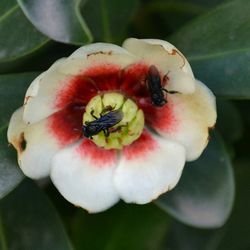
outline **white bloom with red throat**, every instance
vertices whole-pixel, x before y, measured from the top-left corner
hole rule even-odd
[[[197,159],[207,145],[209,129],[214,126],[216,119],[216,109],[214,96],[208,88],[194,78],[190,65],[180,51],[169,43],[161,40],[147,39],[142,40],[130,38],[125,41],[122,48],[113,44],[99,43],[88,45],[80,48],[67,58],[60,59],[33,81],[27,91],[23,107],[19,108],[12,116],[8,131],[8,140],[18,151],[18,162],[25,175],[37,179],[50,175],[54,184],[64,197],[69,201],[92,212],[102,211],[112,206],[120,199],[130,203],[144,204],[156,199],[159,195],[173,188],[177,183],[181,175],[185,162]],[[162,87],[173,93],[164,93],[164,98],[167,102],[161,107],[153,105],[148,85],[148,75],[149,69],[152,65],[159,71]],[[115,109],[120,111],[119,121],[112,126],[107,125],[105,130],[87,138],[83,136],[83,126],[88,126],[94,122],[101,126],[100,117],[107,119]]]

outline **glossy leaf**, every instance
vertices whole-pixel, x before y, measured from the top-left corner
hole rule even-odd
[[[57,250],[73,250],[56,211],[47,198],[42,192],[33,182],[26,180],[13,192],[2,200],[0,203],[1,216],[0,227],[0,244],[3,250],[46,250],[50,249]]]
[[[7,62],[19,59],[33,53],[37,50],[43,46],[48,42],[48,38],[44,36],[33,27],[22,12],[17,3],[13,0],[5,1],[7,0],[1,0],[0,5],[0,59],[0,63]]]
[[[0,128],[6,126],[7,126],[9,120],[12,114],[18,107],[22,106],[26,91],[28,87],[32,81],[38,74],[39,73],[23,73],[21,74],[0,75],[0,114],[1,112],[0,121]]]
[[[249,238],[250,226],[250,219],[249,215],[250,207],[249,199],[250,181],[249,183],[250,175],[250,160],[248,156],[248,159],[242,160],[236,163],[235,175],[236,179],[236,194],[235,205],[233,209],[232,214],[225,228],[225,233],[218,249],[216,250],[245,250],[250,249],[250,242]]]
[[[7,126],[10,118],[12,114],[16,109],[22,105],[24,99],[25,93],[32,80],[35,78],[38,73],[25,73],[23,74],[0,75],[0,114],[1,112],[0,121],[0,198],[4,197],[7,194],[15,188],[21,181],[24,178],[17,164],[16,151],[8,144],[7,139]]]
[[[24,176],[19,168],[17,164],[16,154],[15,150],[11,148],[7,141],[7,129],[5,128],[0,130],[0,199],[1,199],[11,191],[23,180]]]
[[[91,42],[92,38],[91,34],[80,13],[80,0],[63,0],[65,1],[57,0],[35,0],[37,1],[29,0],[17,0],[20,6],[28,18],[35,27],[41,32],[52,39],[60,42],[80,45],[86,43]]]
[[[226,1],[224,0],[187,0],[187,1],[201,5],[207,6],[209,7],[213,6],[212,7],[224,2]],[[182,0],[180,1],[184,1],[186,0]]]
[[[135,16],[133,24],[133,28],[134,28],[139,37],[162,37],[162,34],[171,34],[177,30],[181,27],[188,21],[199,15],[208,9],[200,4],[191,2],[193,1],[173,0],[158,0],[156,1],[150,1],[142,5],[141,6]]]
[[[216,126],[219,130],[224,139],[228,142],[232,143],[240,139],[243,134],[243,123],[242,118],[239,112],[239,111],[235,105],[232,101],[224,100],[217,99],[217,111],[218,117]]]
[[[146,250],[160,250],[169,224],[169,217],[160,209],[153,204],[141,206],[121,203],[103,213],[89,215],[81,209],[74,217],[71,230],[73,236],[73,240],[76,250],[91,250],[95,249],[110,250],[137,250],[141,249]]]
[[[250,45],[249,41],[250,37],[250,2],[247,0],[237,0],[224,3],[207,14],[200,17],[181,29],[169,39],[188,57],[197,78],[205,82],[214,93],[219,96],[228,97],[236,99],[241,98],[250,98],[250,66],[248,62],[250,59]]]
[[[182,222],[189,225],[202,228],[214,228],[222,226],[225,222],[230,214],[234,198],[234,181],[231,163],[228,155],[223,144],[222,140],[218,134],[213,134],[208,146],[199,159],[193,162],[186,164],[180,181],[173,190],[163,195],[157,200],[157,204],[177,219]]]
[[[214,6],[225,1],[223,0],[161,0],[151,1],[146,1],[141,4],[133,20],[133,31],[136,35],[136,37],[141,37],[162,38],[177,31],[181,27],[189,21],[202,14],[210,10]]]
[[[223,234],[223,229],[200,229],[188,226],[183,224],[176,221],[175,221],[171,224],[170,229],[165,243],[166,249],[181,250],[217,250],[218,246]]]
[[[0,15],[1,19],[7,14],[8,16],[8,12],[14,11],[11,9],[15,8],[16,4],[16,1],[14,0],[1,0],[0,3]]]
[[[89,0],[91,1],[86,1],[82,8],[82,14],[88,24],[90,28],[93,33],[94,38],[96,41],[100,41],[111,42],[123,40],[126,36],[125,34],[125,30],[129,22],[135,13],[135,11],[139,1],[137,0],[129,0],[125,1],[121,0]]]

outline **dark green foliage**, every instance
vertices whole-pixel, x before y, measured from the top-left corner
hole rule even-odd
[[[19,65],[33,53],[38,50],[44,47],[48,42],[49,38],[43,35],[38,31],[35,28],[26,18],[22,11],[18,5],[15,0],[1,0],[0,3],[0,72],[2,72],[6,69],[15,65],[19,64]]]
[[[73,250],[69,241],[66,235],[62,224],[57,213],[46,196],[42,192],[34,183],[26,179],[16,190],[0,202],[0,236],[2,249],[5,250],[9,249],[12,250],[46,250],[50,249],[57,250]]]
[[[222,226],[228,218],[232,205],[234,197],[234,181],[231,162],[226,150],[221,139],[217,133],[213,133],[208,146],[200,158],[194,162],[188,163],[186,165],[180,181],[176,188],[160,197],[156,203],[165,210],[166,210],[177,219],[187,224],[202,228],[213,228]]]
[[[87,1],[82,5],[82,13],[91,30],[96,41],[113,42],[122,42],[122,40],[126,38],[126,30],[127,26],[131,20],[135,13],[136,7],[138,6],[139,0],[126,0],[128,1],[120,0],[93,0]]]
[[[12,114],[18,107],[22,106],[23,100],[27,89],[31,82],[38,74],[39,73],[23,73],[19,74],[0,75],[0,101],[1,99],[0,106],[1,113],[0,120],[0,128],[7,126],[10,118]],[[10,98],[11,96],[11,100],[10,102]]]
[[[120,203],[109,210],[99,214],[88,215],[87,213],[82,210],[77,211],[73,217],[72,215],[71,232],[73,243],[75,244],[76,250],[90,250],[94,249],[111,250],[128,250],[126,249],[135,250],[141,249],[146,250],[156,250],[160,249],[164,241],[164,238],[169,226],[169,217],[162,211],[153,204],[142,206]],[[98,234],[98,240],[95,239]]]
[[[20,6],[25,14],[31,22],[38,30],[52,39],[61,42],[80,45],[86,43],[91,42],[92,36],[84,20],[80,14],[80,0],[52,0],[54,1],[46,0],[17,0]]]
[[[181,29],[169,39],[188,57],[197,78],[205,82],[214,93],[218,96],[237,99],[242,98],[250,99],[250,89],[249,85],[250,73],[250,67],[249,63],[250,57],[250,45],[249,41],[250,33],[250,20],[249,16],[250,8],[250,2],[247,0],[238,0],[234,1],[230,1],[191,22],[186,26]]]
[[[8,144],[6,136],[7,130],[6,128],[2,128],[0,132],[0,160],[1,158],[0,165],[0,173],[1,171],[0,180],[0,199],[4,197],[6,195],[12,190],[21,182],[24,177],[24,176],[21,171],[18,167],[16,163],[16,151],[9,145]]]
[[[249,210],[250,206],[249,194],[250,164],[250,42],[250,0],[130,0],[126,1],[114,0],[0,0],[0,250],[84,250],[198,250],[245,250],[250,248]],[[197,161],[186,164],[180,182],[174,190],[162,196],[154,203],[145,206],[127,205],[122,202],[105,212],[93,215],[71,205],[56,192],[52,194],[50,188],[39,187],[25,178],[18,168],[15,149],[8,145],[6,134],[10,115],[21,105],[28,86],[36,76],[58,58],[67,56],[80,45],[98,41],[113,42],[120,45],[125,38],[130,37],[168,39],[188,57],[196,77],[204,82],[215,94],[217,98],[218,122],[207,149]],[[235,182],[234,171],[236,178],[236,198],[234,203]],[[51,195],[49,200],[44,193]],[[51,203],[55,204],[56,210]]]

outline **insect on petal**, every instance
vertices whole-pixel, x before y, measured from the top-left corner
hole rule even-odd
[[[166,73],[172,70],[180,69],[184,72],[188,74],[193,77],[193,73],[190,66],[188,62],[182,53],[178,49],[168,42],[156,39],[141,39],[129,38],[123,42],[123,47],[133,54],[137,56],[142,58],[146,63],[147,61],[149,65],[152,64],[156,66],[161,69],[162,73]]]
[[[182,144],[187,149],[187,160],[191,161],[197,159],[201,154],[208,142],[209,133],[209,129],[213,128],[216,120],[216,109],[215,98],[211,91],[202,83],[196,80],[196,90],[193,94],[185,95],[177,94],[169,95],[169,102],[170,106],[166,106],[157,112],[149,114],[150,119],[148,124],[152,127],[161,135],[168,139],[176,141]],[[166,121],[172,117],[173,122],[173,126],[170,126]]]
[[[107,90],[112,87],[112,82],[114,83],[117,90],[117,81],[120,69],[125,67],[134,62],[135,57],[124,49],[118,46],[110,44],[97,43],[82,47],[73,53],[69,58],[59,60],[53,64],[50,68],[35,79],[31,84],[26,94],[24,104],[24,121],[27,123],[33,123],[45,118],[54,113],[64,108],[68,105],[74,103],[81,103],[84,105],[100,90]],[[115,79],[111,81],[110,77]],[[112,75],[112,70],[115,71]]]

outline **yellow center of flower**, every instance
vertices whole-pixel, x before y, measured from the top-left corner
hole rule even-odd
[[[87,105],[85,112],[83,116],[83,125],[86,131],[86,135],[93,140],[94,143],[100,147],[104,147],[106,149],[121,149],[125,146],[130,144],[137,139],[138,139],[142,132],[144,127],[144,115],[142,110],[138,108],[135,102],[119,93],[115,93],[105,93],[101,95],[98,95],[92,98]]]

